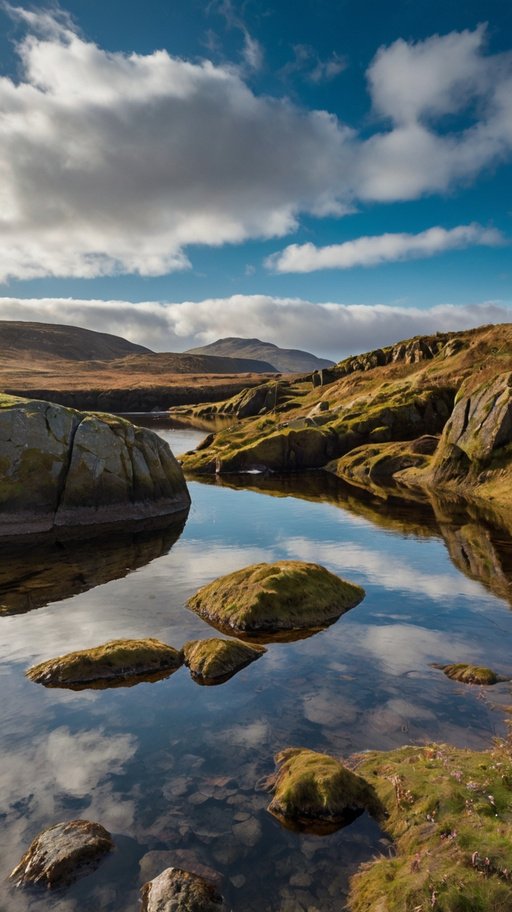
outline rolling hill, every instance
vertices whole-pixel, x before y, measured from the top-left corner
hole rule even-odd
[[[334,362],[325,359],[321,359],[308,352],[291,349],[282,349],[272,343],[261,341],[255,338],[249,339],[234,337],[228,337],[203,346],[190,349],[188,353],[233,357],[240,357],[266,361],[273,365],[276,370],[283,373],[304,373],[333,366]]]

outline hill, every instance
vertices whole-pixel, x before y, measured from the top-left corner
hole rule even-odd
[[[297,378],[270,382],[244,391],[224,403],[187,410],[197,417],[227,416],[239,419],[234,436],[230,428],[216,434],[208,445],[185,457],[184,464],[189,471],[209,474],[245,472],[252,469],[286,472],[315,468],[327,469],[345,480],[385,497],[390,491],[442,492],[492,502],[493,508],[512,509],[512,323],[460,332],[418,337],[342,361],[334,367]]]
[[[109,360],[129,354],[149,352],[149,349],[117,336],[70,325],[65,325],[18,321],[0,321],[0,348],[2,355],[2,360],[24,358],[28,356],[53,359],[58,358],[74,361],[101,360]]]
[[[333,366],[334,362],[325,359],[321,359],[308,352],[291,349],[283,349],[269,342],[263,342],[255,338],[249,339],[234,337],[227,337],[201,347],[197,347],[189,350],[190,353],[194,353],[232,357],[241,357],[270,362],[278,372],[287,373],[303,373]]]

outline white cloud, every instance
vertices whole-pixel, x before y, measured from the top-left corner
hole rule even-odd
[[[279,273],[299,272],[304,273],[322,269],[348,269],[357,266],[373,266],[388,262],[427,257],[450,250],[478,245],[482,246],[498,246],[504,243],[503,235],[495,229],[484,228],[476,223],[447,230],[441,227],[432,227],[418,234],[398,233],[388,233],[377,236],[364,236],[339,244],[319,248],[311,243],[289,245],[283,250],[268,257],[265,262],[267,267]]]
[[[24,71],[20,84],[6,77],[0,78],[0,171],[2,188],[0,192],[0,280],[46,275],[87,277],[127,272],[155,275],[190,266],[183,249],[191,243],[217,245],[253,237],[279,236],[293,229],[299,211],[340,212],[336,188],[343,168],[344,144],[349,131],[325,112],[305,112],[286,101],[254,96],[235,67],[186,62],[161,50],[149,55],[108,53],[46,16],[23,13],[24,20],[35,30],[18,48]],[[247,39],[246,57],[257,66],[258,47]]]
[[[148,55],[110,53],[78,35],[66,16],[20,11],[29,34],[19,45],[20,82],[3,76],[0,85],[0,280],[43,276],[95,276],[120,273],[161,274],[190,267],[186,250],[190,244],[220,245],[257,237],[277,237],[293,231],[301,212],[324,216],[348,212],[357,200],[413,199],[427,193],[444,192],[508,157],[512,149],[512,54],[485,55],[485,29],[432,37],[415,45],[401,40],[379,51],[368,71],[369,89],[375,112],[386,121],[374,123],[374,133],[365,139],[326,111],[308,111],[282,99],[255,95],[244,80],[244,73],[261,66],[262,50],[242,24],[245,66],[217,66],[207,60],[192,63],[160,50]],[[317,78],[334,76],[342,61],[334,58],[323,62]],[[462,115],[469,123],[462,131],[443,119],[448,114]]]
[[[117,334],[158,351],[180,351],[228,336],[255,337],[286,347],[303,348],[336,360],[348,355],[369,350],[420,334],[463,329],[489,323],[512,322],[512,304],[492,301],[469,305],[439,305],[426,309],[395,305],[362,305],[330,303],[315,303],[297,298],[278,298],[267,295],[238,295],[177,303],[112,301],[48,298],[38,299],[0,298],[0,319],[34,321],[79,325],[93,330]]]

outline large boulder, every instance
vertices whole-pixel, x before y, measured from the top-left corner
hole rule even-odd
[[[365,594],[362,588],[338,577],[319,565],[298,561],[283,560],[275,563],[263,563],[249,566],[217,579],[200,589],[188,602],[188,606],[203,618],[221,629],[250,634],[307,629],[325,626],[362,601]]]
[[[151,518],[183,511],[189,507],[190,500],[182,470],[166,443],[151,430],[136,427],[124,419],[101,413],[85,413],[47,402],[0,395],[0,536],[49,531],[53,528],[121,522]]]
[[[154,638],[141,639],[112,640],[100,646],[69,653],[43,662],[31,667],[26,673],[32,681],[51,687],[75,687],[92,685],[101,683],[104,687],[124,682],[135,683],[137,679],[143,679],[155,675],[169,675],[183,665],[183,655],[180,651]]]
[[[10,875],[10,879],[18,885],[37,885],[50,888],[66,885],[94,869],[102,859],[114,846],[111,836],[105,828],[97,823],[76,819],[49,827],[37,836]]]
[[[227,907],[216,886],[197,875],[178,868],[171,867],[166,869],[158,876],[144,885],[141,891],[141,912],[227,912]]]

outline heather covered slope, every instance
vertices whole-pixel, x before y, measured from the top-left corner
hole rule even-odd
[[[313,354],[301,350],[289,349],[283,349],[269,342],[263,342],[255,338],[250,339],[235,337],[227,337],[201,347],[196,347],[188,351],[192,353],[217,356],[263,360],[272,364],[277,371],[285,373],[302,373],[334,366],[334,362],[319,358]]]
[[[239,421],[216,435],[208,446],[186,456],[183,463],[188,471],[209,474],[252,470],[291,471],[325,467],[349,480],[368,487],[375,483],[375,460],[380,466],[378,485],[400,484],[472,494],[512,505],[512,405],[510,398],[512,367],[512,324],[506,324],[457,333],[444,333],[414,339],[345,360],[332,368],[290,380],[272,380],[223,404],[200,406],[191,411],[197,417],[226,415]],[[433,439],[418,443],[423,436]]]

